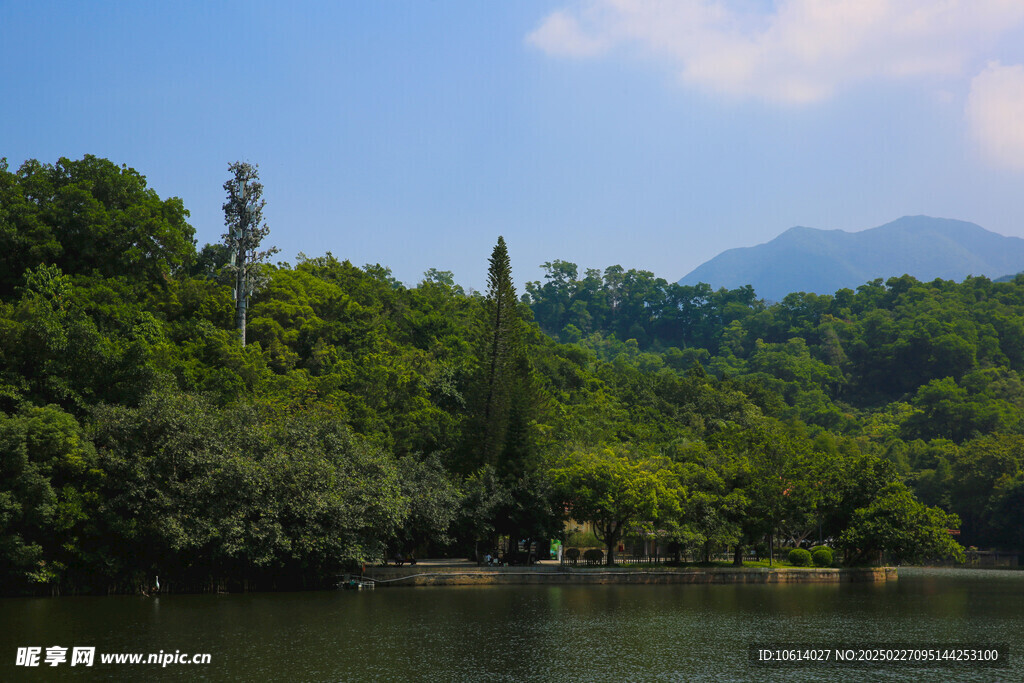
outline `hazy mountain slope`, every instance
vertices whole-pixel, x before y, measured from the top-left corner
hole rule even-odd
[[[680,279],[681,284],[709,283],[715,288],[733,288],[751,283],[760,297],[778,301],[792,291],[831,293],[843,287],[855,288],[869,280],[908,274],[925,281],[937,278],[959,280],[969,275],[999,276],[1024,270],[1024,239],[999,235],[970,222],[921,216],[903,218],[882,226],[858,232],[794,227],[764,245],[726,250]]]

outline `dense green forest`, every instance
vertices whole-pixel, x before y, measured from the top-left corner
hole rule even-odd
[[[517,298],[512,265],[501,237],[490,255],[486,293],[466,293],[448,272],[429,270],[415,287],[404,286],[382,265],[355,266],[330,254],[262,267],[262,284],[248,304],[246,345],[239,342],[226,246],[197,246],[183,201],[158,197],[138,171],[90,156],[48,164],[30,160],[15,171],[0,161],[0,580],[7,593],[132,591],[146,588],[157,574],[173,590],[315,587],[329,583],[337,571],[403,551],[473,556],[503,539],[545,540],[560,536],[566,516],[593,522],[612,557],[619,540],[651,533],[666,546],[705,557],[715,552],[825,540],[849,563],[964,557],[948,530],[960,527],[963,546],[1024,548],[1024,383],[1024,280],[921,283],[907,276],[822,296],[797,293],[769,306],[752,291],[685,287],[617,266],[579,276],[576,265],[557,260]]]

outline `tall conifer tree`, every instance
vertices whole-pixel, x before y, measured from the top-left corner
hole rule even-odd
[[[504,238],[500,236],[489,260],[488,289],[484,304],[484,337],[482,403],[481,408],[482,428],[480,449],[483,462],[494,465],[503,448],[509,420],[511,375],[514,361],[521,345],[521,334],[514,286],[512,280],[510,262]]]

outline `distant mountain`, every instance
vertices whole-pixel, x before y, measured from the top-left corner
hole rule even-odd
[[[830,294],[844,287],[854,289],[870,280],[909,274],[924,282],[939,278],[959,281],[969,275],[995,277],[1024,270],[1024,239],[999,235],[970,222],[921,216],[902,218],[882,226],[858,232],[793,227],[769,242],[752,247],[730,249],[709,260],[682,278],[680,284],[708,283],[714,287],[736,288],[750,283],[760,297],[778,302],[788,293],[799,291]]]

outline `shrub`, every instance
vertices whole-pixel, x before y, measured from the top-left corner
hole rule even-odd
[[[809,566],[811,562],[811,554],[809,551],[798,548],[790,551],[788,555],[788,560],[790,564],[797,566]]]
[[[583,557],[588,565],[600,564],[604,556],[604,552],[599,549],[589,549],[584,552]]]
[[[565,552],[565,556],[574,566],[578,562],[580,555],[580,550],[577,548],[570,548]]]
[[[596,547],[601,547],[605,544],[598,540],[595,534],[591,531],[583,532],[571,532],[566,539],[565,546],[585,548]]]
[[[834,557],[832,550],[824,546],[820,546],[812,549],[811,555],[814,565],[820,567],[828,567],[833,565]]]

